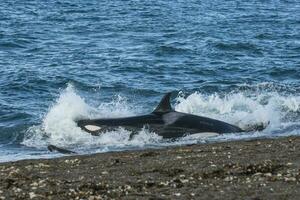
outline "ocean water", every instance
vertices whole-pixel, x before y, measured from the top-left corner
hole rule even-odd
[[[141,1],[57,0],[41,1],[1,0],[0,5],[0,162],[33,158],[57,157],[61,155],[48,152],[46,146],[51,144],[76,151],[83,154],[88,153],[162,147],[175,145],[236,140],[265,137],[279,137],[291,135],[300,135],[300,2],[296,0],[224,1],[209,0]],[[165,140],[143,128],[131,141],[129,138],[130,132],[121,128],[98,137],[91,136],[77,128],[74,119],[85,118],[129,116],[151,112],[165,93],[171,91],[175,94],[172,103],[174,108],[179,111],[215,118],[244,128],[259,124],[269,124],[264,131],[239,134],[226,134],[210,138],[202,138],[198,136],[188,136],[175,141]]]

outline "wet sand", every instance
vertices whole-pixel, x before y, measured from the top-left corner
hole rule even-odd
[[[300,137],[289,137],[276,139],[264,139],[248,141],[239,141],[209,144],[203,144],[154,150],[132,151],[107,153],[81,156],[69,156],[61,158],[38,160],[27,160],[0,164],[0,199],[98,199],[251,199],[255,200],[264,199],[299,199],[300,195]]]

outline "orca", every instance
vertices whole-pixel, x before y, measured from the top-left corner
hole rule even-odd
[[[132,132],[132,136],[138,133],[142,128],[146,128],[151,132],[155,133],[163,138],[170,139],[174,139],[182,137],[191,134],[215,135],[217,134],[245,132],[241,128],[218,120],[196,115],[185,113],[175,111],[171,106],[170,101],[171,93],[167,93],[162,99],[159,104],[152,113],[145,115],[127,117],[117,118],[84,119],[76,120],[78,127],[94,136],[98,136],[107,132],[115,130],[120,127],[122,127]]]

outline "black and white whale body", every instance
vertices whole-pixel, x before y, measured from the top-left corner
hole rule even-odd
[[[184,113],[175,111],[170,104],[170,99],[171,93],[167,93],[162,99],[158,106],[152,113],[145,115],[129,117],[117,118],[89,119],[78,120],[77,124],[80,128],[89,133],[96,136],[109,131],[122,127],[127,130],[132,131],[133,135],[144,127],[148,129],[149,131],[154,132],[164,138],[177,138],[182,137],[188,134],[213,134],[232,133],[243,132],[243,130],[236,126],[217,120],[205,117]]]

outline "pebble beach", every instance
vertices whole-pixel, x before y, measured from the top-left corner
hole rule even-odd
[[[99,199],[254,199],[298,199],[300,194],[299,184],[300,180],[300,136],[274,139],[259,139],[247,141],[239,141],[183,146],[161,149],[153,149],[136,151],[112,152],[89,155],[79,155],[50,159],[25,160],[0,164],[0,199],[86,199],[90,200]]]

